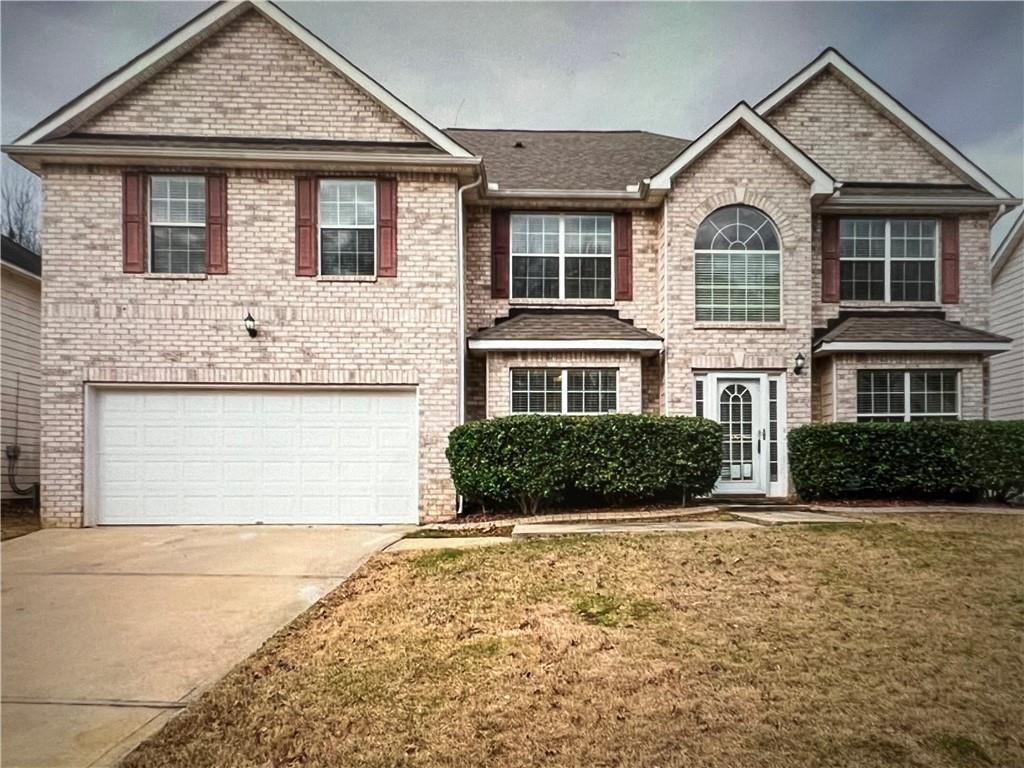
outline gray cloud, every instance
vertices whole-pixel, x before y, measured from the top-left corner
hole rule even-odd
[[[550,128],[641,128],[693,138],[740,99],[754,103],[831,44],[1012,191],[1024,194],[1024,7],[1018,3],[293,3],[281,6],[430,119],[443,126]],[[204,8],[206,3],[16,2],[0,2],[2,67],[2,135],[6,142]]]

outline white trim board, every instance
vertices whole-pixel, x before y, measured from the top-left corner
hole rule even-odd
[[[208,9],[118,70],[89,89],[14,141],[14,147],[34,144],[85,115],[91,117],[129,92],[248,10],[253,9],[291,35],[372,98],[441,149],[456,157],[474,157],[471,153],[335,50],[269,0],[243,0],[243,2],[220,2]]]
[[[966,353],[995,353],[1010,350],[1011,342],[826,342],[813,351],[815,356],[821,356],[837,353],[906,352]]]
[[[471,339],[468,343],[470,350],[483,351],[605,351],[660,351],[663,347],[663,342],[657,339],[645,340],[626,340],[604,339],[580,340],[507,340]]]
[[[993,254],[991,261],[991,277],[994,281],[1012,254],[1024,239],[1024,208],[1018,214],[1017,218]]]
[[[837,51],[830,47],[755,106],[758,115],[766,116],[824,70],[830,67],[852,83],[878,105],[890,117],[914,134],[947,161],[988,192],[998,198],[1014,198],[1011,194],[946,140],[927,125]]]
[[[679,154],[674,160],[650,179],[649,187],[653,190],[669,190],[676,175],[701,157],[736,126],[741,125],[762,138],[780,152],[811,184],[811,195],[832,195],[836,186],[835,180],[809,157],[752,109],[746,102],[740,102]]]

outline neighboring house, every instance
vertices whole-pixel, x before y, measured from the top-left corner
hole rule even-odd
[[[816,420],[978,419],[984,414],[983,368],[986,356],[1009,349],[1009,339],[990,333],[989,237],[992,221],[1019,201],[831,48],[755,106],[740,103],[692,142],[646,132],[439,130],[271,3],[214,6],[4,148],[44,180],[47,283],[43,332],[44,524],[416,522],[451,517],[457,504],[444,453],[448,432],[463,420],[529,412],[702,414],[724,424],[721,492],[787,496],[786,430]]]
[[[33,497],[29,494],[17,494],[10,484],[10,461],[7,452],[13,445],[18,447],[19,455],[15,463],[14,481],[18,490],[29,491],[39,478],[40,412],[40,350],[41,260],[40,256],[3,234],[0,246],[0,314],[0,367],[2,374],[2,437],[3,450],[2,500]]]
[[[991,268],[992,294],[991,327],[993,331],[1013,339],[1010,350],[993,356],[989,362],[990,389],[989,418],[1003,420],[1024,418],[1024,209],[1018,213],[1013,225],[993,254]]]

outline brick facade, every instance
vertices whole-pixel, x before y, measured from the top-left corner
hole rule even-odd
[[[965,180],[867,101],[866,97],[837,74],[825,70],[767,116],[768,121],[839,181],[861,181],[962,184]]]
[[[828,387],[822,386],[822,398],[825,410],[833,414],[833,421],[856,422],[857,370],[883,370],[954,369],[960,371],[960,418],[965,419],[984,419],[983,357],[976,355],[922,354],[891,354],[876,354],[837,355],[832,358],[832,372]]]
[[[415,387],[419,396],[419,510],[424,521],[450,517],[456,501],[444,455],[447,433],[457,424],[458,350],[456,177],[423,172],[398,174],[398,277],[359,281],[295,277],[295,171],[228,168],[228,274],[169,278],[121,271],[121,167],[46,165],[43,172],[46,275],[42,300],[42,471],[44,524],[70,526],[82,524],[87,383]],[[782,374],[788,426],[854,418],[857,367],[954,367],[962,371],[962,416],[980,419],[985,410],[980,356],[846,355],[811,362],[812,334],[847,305],[821,303],[820,217],[813,211],[809,182],[760,138],[740,125],[677,176],[667,198],[632,201],[633,299],[544,304],[491,298],[490,207],[475,203],[465,209],[466,329],[470,335],[520,306],[616,309],[621,318],[666,338],[662,356],[620,352],[494,353],[468,356],[464,405],[469,419],[507,415],[512,367],[613,367],[618,370],[619,412],[691,414],[694,373],[714,371]],[[423,137],[259,13],[248,12],[77,130],[94,133],[394,142],[423,141]],[[781,132],[840,180],[961,183],[962,177],[875,108],[839,76],[826,71],[768,116]],[[777,323],[699,323],[695,320],[694,239],[698,225],[717,208],[737,204],[755,206],[773,220],[781,243],[782,317]],[[988,217],[973,215],[960,218],[960,303],[941,306],[949,319],[985,329],[989,322]],[[508,207],[535,210],[623,210],[613,201],[562,200],[558,205],[536,198]],[[260,326],[258,338],[247,337],[240,320],[250,310]],[[797,352],[809,359],[801,375],[792,371]],[[850,304],[887,309],[895,305]]]
[[[360,141],[424,141],[422,137],[300,43],[254,10],[244,15],[79,129],[86,133],[141,134],[347,140]]]
[[[398,186],[398,276],[366,283],[295,277],[294,174],[278,171],[235,171],[228,174],[228,274],[176,280],[121,272],[121,177],[118,169],[52,167],[44,175],[46,277],[43,294],[43,514],[46,525],[80,525],[83,507],[84,382],[209,383],[296,385],[413,385],[419,390],[420,503],[423,520],[450,516],[455,500],[444,452],[448,432],[455,426],[457,374],[455,179],[443,176],[401,175]],[[248,310],[258,319],[260,335],[250,340],[240,321]]]

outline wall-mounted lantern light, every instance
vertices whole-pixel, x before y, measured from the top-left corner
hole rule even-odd
[[[243,321],[245,329],[251,338],[255,338],[258,332],[257,329],[256,322],[251,313],[248,311]]]
[[[806,359],[802,352],[798,352],[795,357],[794,362],[793,373],[798,375],[804,370]]]

